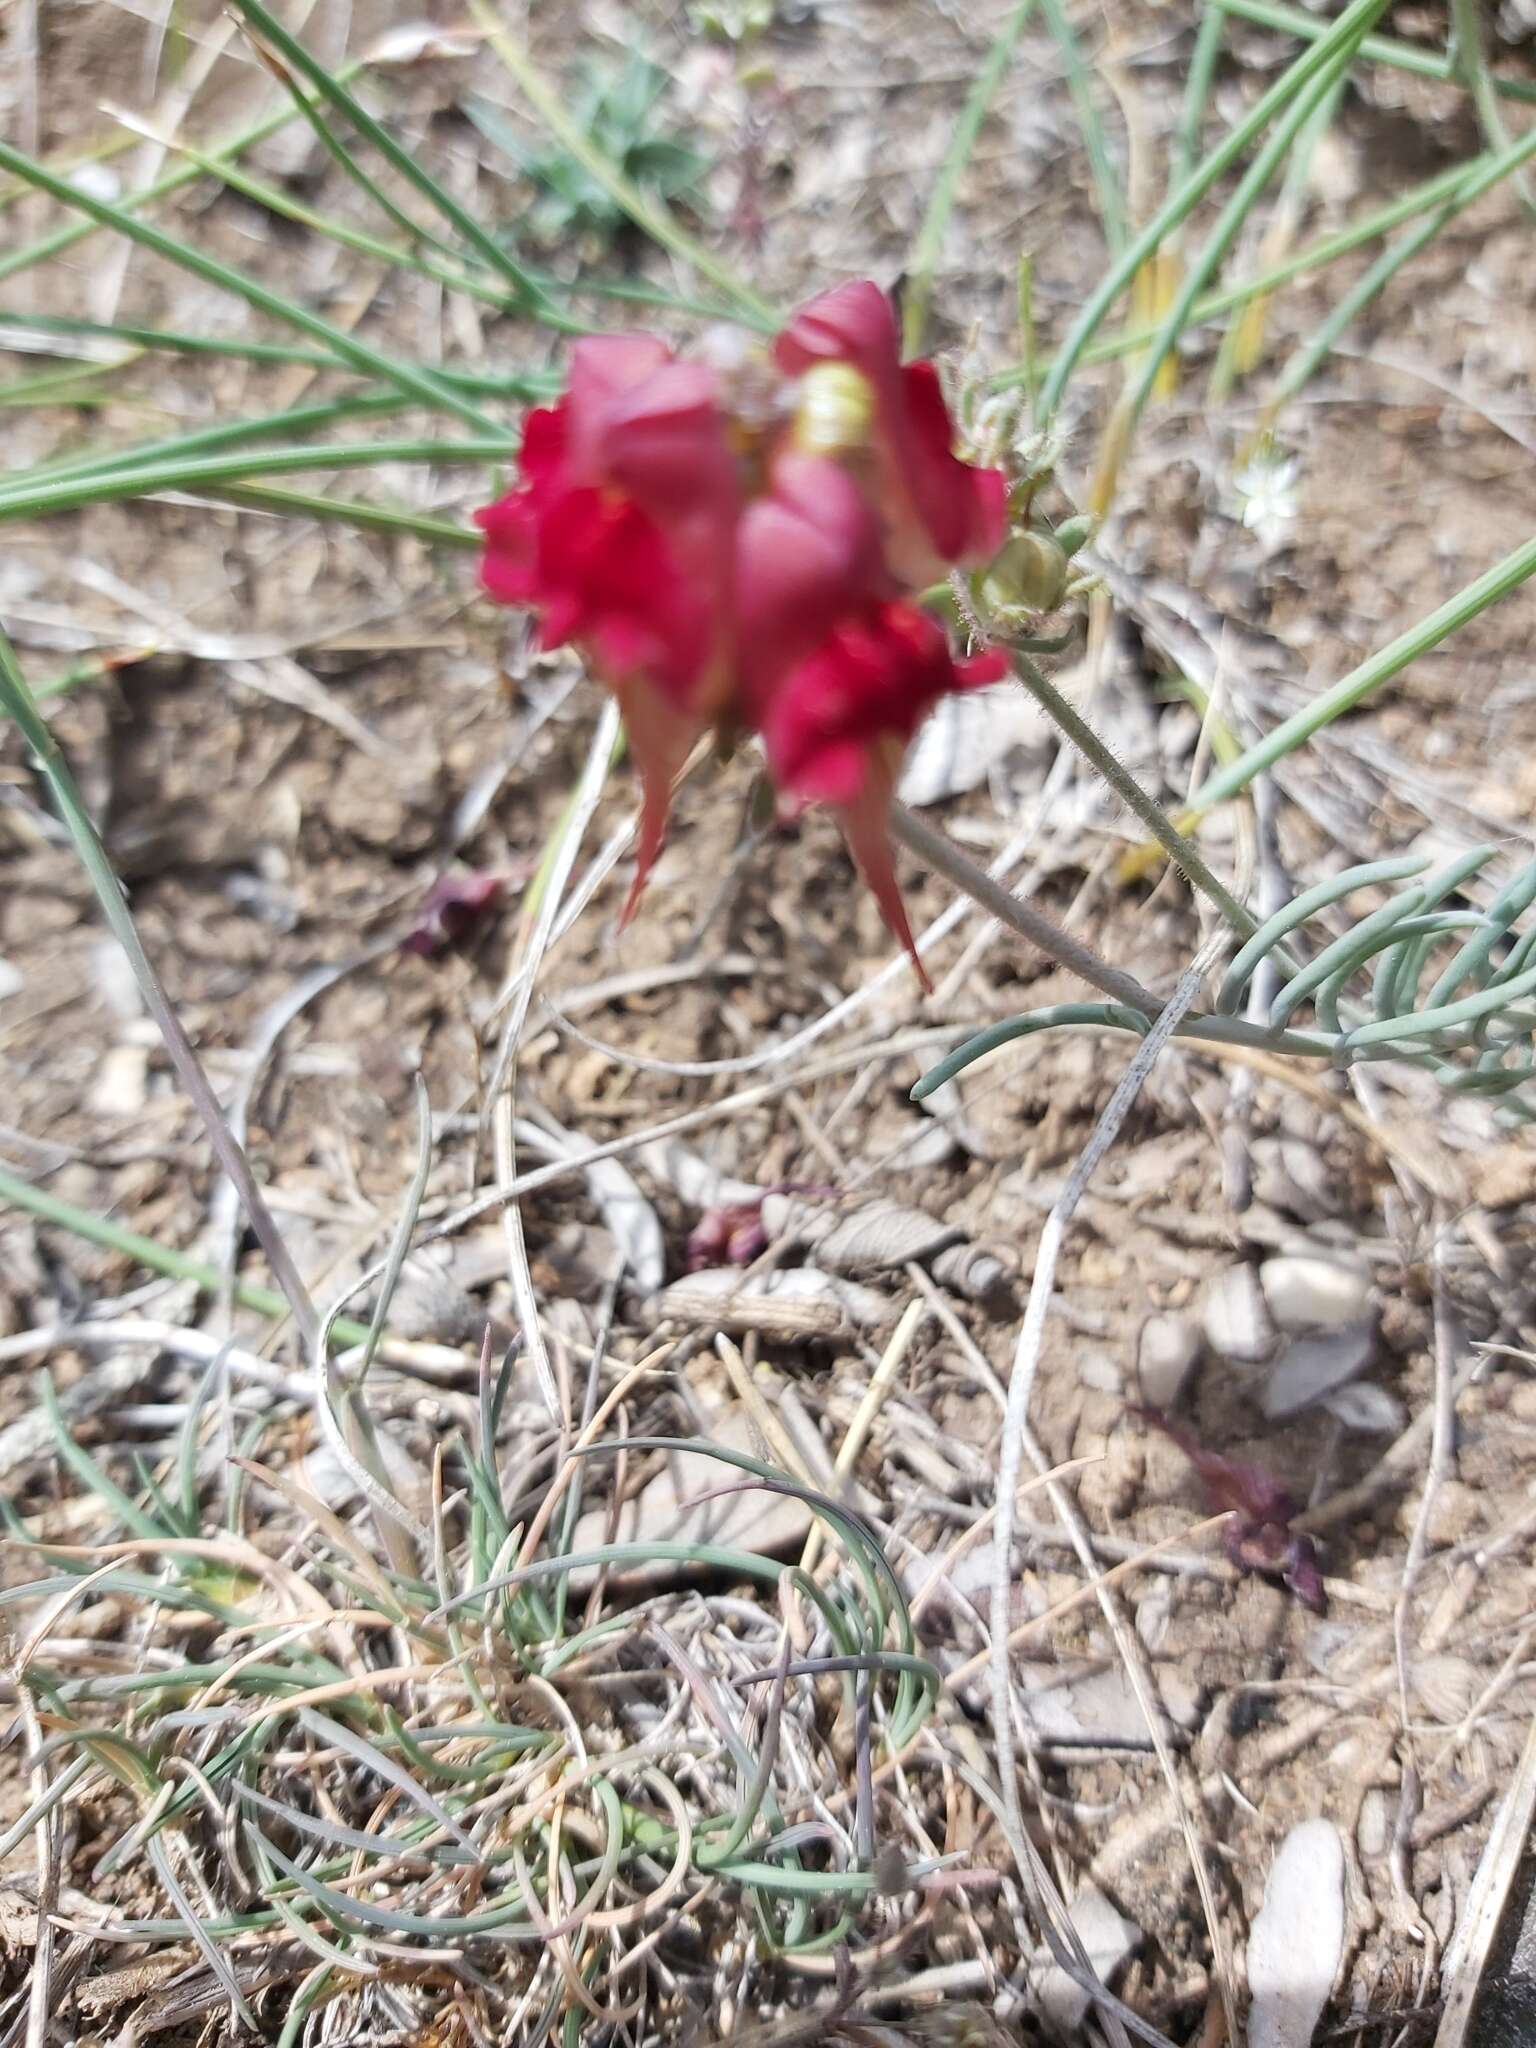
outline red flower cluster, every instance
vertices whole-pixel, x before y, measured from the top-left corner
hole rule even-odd
[[[771,776],[789,809],[830,804],[888,923],[920,969],[897,887],[887,829],[888,808],[906,746],[941,696],[998,679],[1006,664],[994,653],[956,662],[939,625],[910,600],[949,565],[987,561],[1006,538],[1005,477],[955,456],[953,430],[932,364],[901,364],[893,309],[877,285],[859,281],[812,300],[761,354],[736,337],[709,356],[683,360],[649,337],[594,337],[575,344],[565,397],[526,418],[519,487],[476,516],[487,536],[482,579],[493,598],[539,612],[543,646],[575,643],[619,702],[644,791],[636,874],[624,917],[631,915],[663,841],[674,778],[697,738],[708,728],[761,734]]]

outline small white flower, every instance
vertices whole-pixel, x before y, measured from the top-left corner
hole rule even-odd
[[[1232,480],[1241,504],[1242,522],[1270,553],[1286,543],[1298,512],[1297,482],[1300,464],[1293,458],[1283,458],[1271,453],[1258,453]]]

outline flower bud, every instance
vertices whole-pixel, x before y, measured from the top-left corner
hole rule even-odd
[[[826,361],[811,364],[800,377],[792,428],[792,442],[799,453],[833,458],[862,449],[868,443],[874,423],[874,393],[868,380],[858,369],[843,361]]]
[[[1067,555],[1055,539],[1030,532],[1014,535],[991,565],[982,579],[981,595],[992,609],[1049,613],[1059,606],[1067,590],[1069,575]]]

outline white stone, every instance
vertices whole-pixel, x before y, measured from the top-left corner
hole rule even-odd
[[[1142,1326],[1138,1356],[1138,1379],[1144,1401],[1166,1410],[1176,1405],[1201,1355],[1203,1342],[1201,1330],[1187,1318],[1169,1311],[1152,1314]]]
[[[1288,1254],[1269,1259],[1260,1268],[1261,1285],[1271,1315],[1283,1331],[1305,1331],[1358,1321],[1370,1309],[1370,1278],[1364,1269],[1349,1261],[1306,1254]]]
[[[1217,1274],[1207,1283],[1202,1302],[1202,1327],[1207,1342],[1217,1356],[1238,1363],[1256,1364],[1268,1356],[1274,1345],[1274,1331],[1257,1275],[1250,1265],[1236,1265]]]
[[[1248,2026],[1249,2048],[1309,2048],[1338,1970],[1344,1935],[1344,1852],[1339,1832],[1332,1821],[1320,1817],[1300,1824],[1287,1835],[1272,1865],[1261,1910],[1253,1921],[1248,1948],[1248,1974],[1252,2000]]]
[[[1143,1939],[1140,1927],[1121,1916],[1097,1887],[1088,1885],[1074,1897],[1067,1910],[1096,1976],[1108,1987],[1115,1973]],[[1039,1977],[1036,1995],[1041,2015],[1065,2037],[1077,2034],[1092,2002],[1090,1994],[1052,1960]]]
[[[1263,1413],[1272,1419],[1290,1416],[1342,1388],[1369,1365],[1375,1346],[1375,1322],[1364,1321],[1290,1340],[1268,1373],[1262,1397]]]

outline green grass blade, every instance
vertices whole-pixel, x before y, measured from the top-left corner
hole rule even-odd
[[[1315,332],[1287,364],[1265,408],[1265,423],[1272,423],[1281,408],[1305,386],[1339,338],[1398,271],[1432,241],[1453,218],[1507,176],[1515,175],[1536,152],[1536,128],[1531,129],[1502,153],[1484,162],[1481,169],[1466,178],[1436,212],[1381,253],[1368,269],[1336,303]]]
[[[1381,14],[1388,0],[1353,0],[1336,36],[1313,46],[1313,53],[1327,50],[1278,119],[1181,282],[1178,295],[1154,341],[1141,362],[1135,382],[1120,401],[1105,432],[1101,457],[1090,500],[1091,509],[1101,515],[1108,508],[1126,447],[1156,383],[1159,369],[1176,345],[1202,288],[1222,261],[1258,196],[1267,186],[1310,120],[1328,101],[1354,60],[1367,26]]]
[[[307,434],[343,421],[384,416],[403,410],[409,401],[393,393],[327,401],[142,442],[94,455],[78,455],[11,472],[0,480],[0,495],[10,495],[49,484],[186,459],[197,459],[274,437],[297,442]]]
[[[192,1282],[205,1296],[217,1297],[225,1281],[220,1270],[119,1224],[112,1219],[81,1208],[0,1166],[0,1200],[38,1219],[126,1257],[147,1270],[170,1278]],[[237,1279],[233,1296],[240,1305],[276,1319],[287,1314],[288,1305],[280,1293],[247,1281]],[[366,1340],[366,1325],[340,1317],[332,1325],[331,1335],[337,1342],[351,1346]]]
[[[203,1921],[199,1918],[175,1872],[165,1838],[157,1833],[148,1843],[148,1853],[161,1883],[209,1970],[220,1985],[242,2025],[253,2034],[260,2034],[260,2024],[241,1992],[230,1966]]]
[[[1276,204],[1260,245],[1260,259],[1267,253],[1274,259],[1268,267],[1273,269],[1291,243],[1305,207],[1316,152],[1336,117],[1347,79],[1341,75],[1301,132],[1285,168]],[[1251,291],[1245,299],[1243,316],[1231,323],[1224,334],[1208,383],[1208,399],[1214,404],[1225,402],[1237,380],[1255,368],[1262,352],[1266,295]],[[1193,308],[1186,325],[1195,324]]]
[[[387,462],[466,462],[491,464],[504,461],[515,451],[515,443],[499,437],[481,440],[370,442],[271,448],[144,465],[128,471],[113,470],[8,490],[0,489],[0,521],[27,518],[169,489],[195,489],[257,476],[307,470],[370,467]]]
[[[1471,96],[1488,148],[1498,152],[1508,151],[1511,140],[1499,100],[1486,46],[1482,0],[1451,0],[1451,18],[1456,71]],[[1536,199],[1523,173],[1516,173],[1514,179],[1527,215],[1536,215]]]
[[[246,509],[321,520],[390,536],[407,535],[465,551],[477,551],[484,546],[484,535],[477,529],[396,508],[350,499],[334,499],[316,494],[253,485],[218,488],[199,486],[192,494]]]
[[[26,178],[64,205],[75,208],[184,269],[244,300],[259,310],[319,340],[337,360],[400,389],[433,410],[448,410],[484,432],[493,430],[493,422],[458,391],[429,372],[385,356],[305,308],[119,207],[80,191],[10,145],[0,142],[0,166]]]
[[[230,1182],[309,1349],[313,1348],[319,1322],[307,1290],[261,1192],[244,1151],[230,1129],[216,1095],[140,939],[104,845],[53,734],[36,709],[7,637],[0,631],[0,707],[14,721],[66,827],[110,929],[126,957],[147,1010],[158,1029],[175,1074],[203,1124],[216,1159]]]
[[[1192,310],[1186,326],[1191,329],[1240,307],[1346,255],[1453,196],[1492,160],[1482,155],[1468,163],[1451,166],[1356,223],[1316,241],[1252,279],[1200,298]],[[1085,365],[1107,361],[1141,350],[1155,338],[1157,330],[1150,325],[1094,343],[1084,350],[1081,360]],[[1004,391],[1027,381],[1022,368],[1004,372],[992,380],[991,388]]]
[[[1169,183],[1170,190],[1176,190],[1188,181],[1198,160],[1201,131],[1226,26],[1226,10],[1222,0],[1205,0],[1185,88],[1179,124],[1175,137]]]
[[[115,375],[130,367],[141,358],[143,350],[131,349],[114,360],[74,364],[16,380],[0,387],[0,404],[8,408],[42,405],[67,406],[80,408],[107,405],[113,394],[91,388],[98,380]]]
[[[1386,0],[1353,0],[1343,14],[1298,58],[1168,200],[1112,266],[1088,300],[1050,368],[1041,395],[1041,416],[1047,421],[1054,415],[1073,369],[1106,314],[1171,229],[1183,223],[1197,203],[1279,113],[1307,88],[1343,47],[1351,45],[1359,29],[1379,14]]]
[[[1327,20],[1280,0],[1220,0],[1227,13],[1268,28],[1314,40],[1328,33]],[[1449,58],[1422,47],[1383,36],[1371,35],[1362,46],[1361,55],[1369,61],[1384,63],[1398,69],[1445,82],[1457,82],[1457,70]],[[1536,105],[1536,84],[1496,77],[1493,88],[1503,97]]]
[[[1041,0],[1042,11],[1058,49],[1088,158],[1100,220],[1111,255],[1125,246],[1127,231],[1125,203],[1116,178],[1102,122],[1093,93],[1093,82],[1061,0]]]
[[[556,309],[519,264],[444,187],[427,172],[358,101],[341,76],[329,73],[258,0],[231,0],[241,16],[312,86],[318,95],[337,108],[392,168],[421,194],[494,271],[500,274],[518,293],[528,311],[551,326],[568,330],[572,323]]]
[[[404,1266],[433,1163],[431,1106],[425,1082],[419,1071],[414,1078],[418,1121],[418,1159],[378,1287],[363,1354],[353,1371],[350,1391],[360,1390],[370,1370],[387,1322],[389,1308]]]
[[[443,240],[399,206],[339,138],[323,116],[317,100],[307,96],[293,72],[257,33],[247,30],[253,49],[289,95],[296,114],[307,122],[326,154],[375,207],[405,236],[412,247],[430,243],[451,260],[456,260],[456,252]]]
[[[83,1447],[74,1440],[58,1402],[51,1375],[45,1371],[39,1375],[38,1384],[42,1407],[51,1429],[60,1460],[74,1475],[77,1480],[99,1498],[118,1522],[138,1536],[153,1540],[166,1537],[167,1529],[119,1488]]]
[[[94,219],[57,229],[7,256],[0,256],[0,282],[70,249],[93,234],[102,223]],[[235,157],[281,130],[293,118],[292,109],[286,104],[217,144],[214,154],[220,157]],[[127,194],[120,203],[120,211],[131,214],[193,184],[201,173],[193,166],[181,165],[134,193]],[[362,60],[355,60],[337,71],[338,80],[347,80],[366,68]],[[28,190],[37,188],[35,177],[24,176],[22,182]],[[129,143],[139,139],[129,135]]]
[[[1235,794],[1311,738],[1318,731],[1358,704],[1421,656],[1455,633],[1536,573],[1536,542],[1536,538],[1521,546],[1412,627],[1366,659],[1342,679],[1200,785],[1187,802],[1190,811],[1203,811]]]
[[[52,314],[0,310],[0,330],[8,328],[46,334],[115,341],[145,349],[230,358],[277,364],[304,364],[321,369],[336,369],[335,359],[329,352],[290,345],[208,337],[124,323],[106,323]],[[8,346],[0,331],[0,348]]]
[[[506,312],[523,312],[525,304],[515,288],[466,269],[449,251],[445,261],[425,253],[416,243],[391,242],[329,214],[325,214],[231,162],[225,162],[182,141],[170,145],[204,171],[275,216],[289,220],[329,240],[398,269],[408,270]],[[583,331],[582,324],[562,318],[557,324],[568,331]]]
[[[907,264],[907,287],[903,315],[903,348],[908,355],[920,353],[930,306],[935,267],[962,176],[974,150],[982,126],[1003,79],[1036,0],[1020,0],[992,45],[968,93]]]

